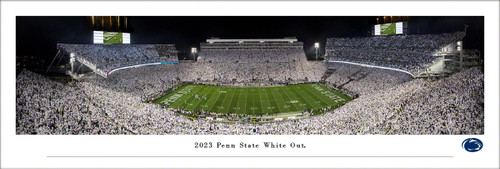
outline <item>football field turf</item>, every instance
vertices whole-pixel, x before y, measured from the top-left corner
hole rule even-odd
[[[319,83],[313,84],[304,84],[281,86],[257,87],[229,87],[198,85],[184,85],[172,92],[156,100],[155,103],[167,106],[173,108],[179,108],[191,111],[203,110],[220,113],[259,115],[264,114],[291,113],[300,112],[304,110],[319,109],[330,106],[335,107],[351,100],[349,97],[337,91],[331,89]]]

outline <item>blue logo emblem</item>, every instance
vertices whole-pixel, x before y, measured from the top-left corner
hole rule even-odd
[[[469,139],[465,139],[462,143],[462,148],[469,152],[475,152],[479,151],[483,148],[483,144],[480,139],[474,138],[467,138]]]

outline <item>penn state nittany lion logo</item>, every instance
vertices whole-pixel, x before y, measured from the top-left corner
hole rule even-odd
[[[462,148],[469,152],[475,152],[479,151],[483,148],[483,144],[479,139],[475,138],[467,138],[469,139],[465,139],[462,143]]]

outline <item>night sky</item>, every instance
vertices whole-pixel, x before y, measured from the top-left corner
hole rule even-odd
[[[128,16],[128,25],[131,31],[131,44],[147,44],[158,43],[175,44],[179,51],[190,51],[190,47],[199,47],[200,43],[211,37],[228,38],[273,38],[296,37],[304,43],[304,48],[308,57],[313,57],[314,53],[313,42],[320,42],[323,48],[327,37],[348,37],[371,36],[370,32],[376,22],[376,16],[358,17],[315,16],[301,17],[291,16],[237,17],[226,16],[212,17],[208,16],[200,17],[180,17],[176,16],[170,17],[160,17]],[[56,53],[56,42],[89,44],[93,43],[93,35],[92,30],[89,26],[89,19],[84,16],[58,17],[50,16],[18,16],[16,23],[16,46],[17,56],[34,56],[39,59],[51,60]],[[469,25],[467,35],[464,40],[464,49],[478,49],[484,53],[484,17],[462,17],[458,16],[446,17],[423,17],[411,16],[408,25],[409,34],[443,33],[464,30],[464,24]],[[183,59],[184,55],[179,58]]]

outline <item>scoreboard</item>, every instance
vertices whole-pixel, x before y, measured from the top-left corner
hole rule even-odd
[[[114,32],[98,31],[94,31],[93,34],[94,44],[130,44],[130,33]]]
[[[404,23],[402,22],[394,22],[396,23],[392,23],[378,24],[374,26],[374,35],[389,35],[402,34],[404,33],[403,28],[404,30]]]

